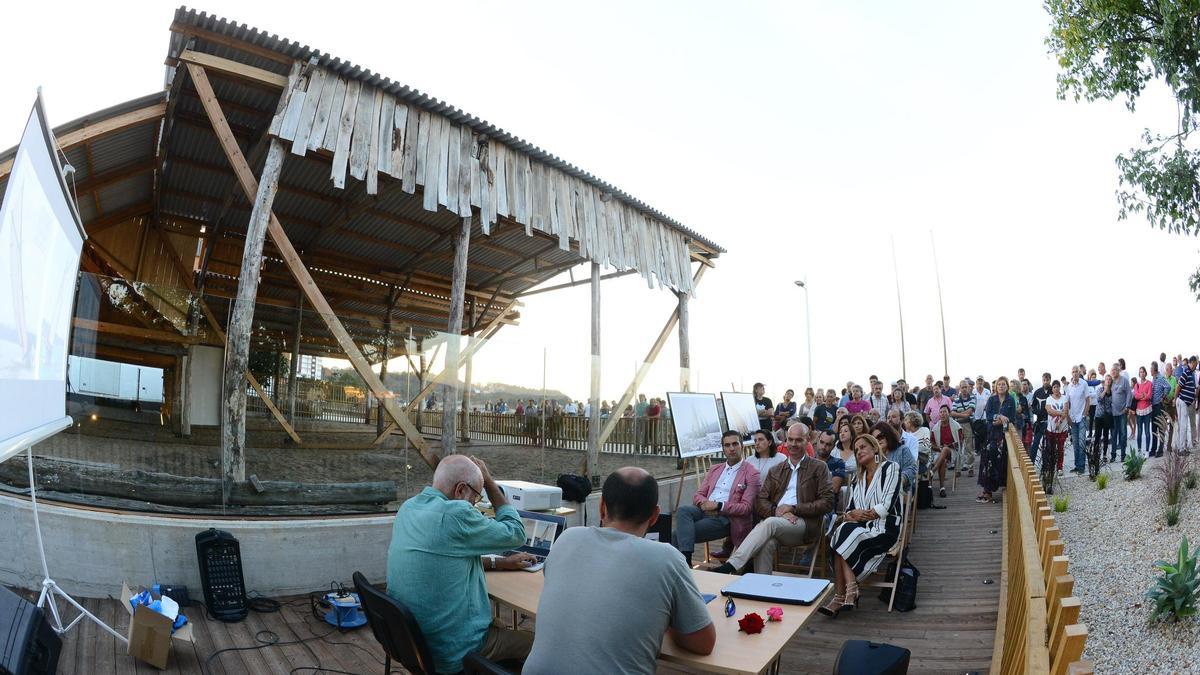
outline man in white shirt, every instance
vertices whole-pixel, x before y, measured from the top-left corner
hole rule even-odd
[[[696,543],[702,543],[730,536],[735,547],[740,543],[752,527],[753,504],[759,490],[760,481],[757,470],[748,462],[743,462],[741,435],[735,431],[726,431],[722,438],[722,448],[726,461],[711,467],[701,487],[693,497],[693,504],[679,508],[674,516],[672,543],[681,553],[690,566]]]
[[[1088,411],[1091,405],[1091,389],[1085,380],[1081,379],[1079,366],[1073,366],[1071,372],[1071,379],[1066,389],[1066,394],[1069,417],[1071,442],[1073,447],[1075,465],[1072,471],[1078,474],[1086,472],[1086,444]]]
[[[789,427],[787,434],[788,460],[771,468],[764,479],[755,503],[755,510],[762,519],[745,538],[726,562],[713,571],[721,573],[732,574],[742,569],[753,559],[756,573],[770,574],[773,568],[775,553],[779,545],[798,546],[808,543],[821,534],[820,523],[825,514],[833,510],[834,500],[831,473],[825,462],[808,457],[806,452],[807,430],[804,424],[798,423]]]

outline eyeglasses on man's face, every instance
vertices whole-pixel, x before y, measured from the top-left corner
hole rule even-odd
[[[483,499],[483,496],[480,492],[467,482],[464,481],[459,483],[465,486],[476,496],[471,501],[472,505],[473,504],[477,503]]]

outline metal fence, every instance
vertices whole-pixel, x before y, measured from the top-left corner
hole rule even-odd
[[[359,387],[338,385],[325,381],[299,378],[296,383],[296,403],[295,418],[334,422],[367,423],[374,408],[368,409],[368,395]],[[273,404],[287,416],[290,405],[290,396],[287,377],[281,377],[277,383],[275,378],[267,378],[261,385]],[[247,413],[265,416],[270,414],[266,404],[253,387],[247,387]]]
[[[472,412],[468,417],[470,439],[475,440],[538,446],[544,441],[546,447],[575,450],[587,450],[590,419],[582,416],[555,415],[547,417],[479,412]],[[677,454],[675,439],[670,419],[658,418],[618,418],[615,428],[601,450],[606,453],[672,456]],[[419,428],[425,433],[440,433],[442,426],[442,410],[422,410],[420,414]],[[607,423],[608,418],[604,418],[601,423]]]

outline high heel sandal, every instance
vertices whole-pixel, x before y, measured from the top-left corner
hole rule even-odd
[[[854,583],[848,583],[846,588],[845,597],[843,601],[841,609],[847,611],[854,610],[859,596],[859,589],[858,585],[855,581]]]
[[[844,606],[844,596],[840,594],[835,594],[831,600],[817,610],[822,614],[835,619]]]

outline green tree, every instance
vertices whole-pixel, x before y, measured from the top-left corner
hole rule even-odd
[[[1165,83],[1177,101],[1179,113],[1175,130],[1144,131],[1140,145],[1117,157],[1119,218],[1123,220],[1135,214],[1143,215],[1151,225],[1173,233],[1200,235],[1200,154],[1191,139],[1200,121],[1200,0],[1045,0],[1044,5],[1052,21],[1046,44],[1059,63],[1058,97],[1089,101],[1123,99],[1131,112],[1146,87],[1155,80]],[[1191,290],[1200,298],[1200,269],[1190,279]]]

